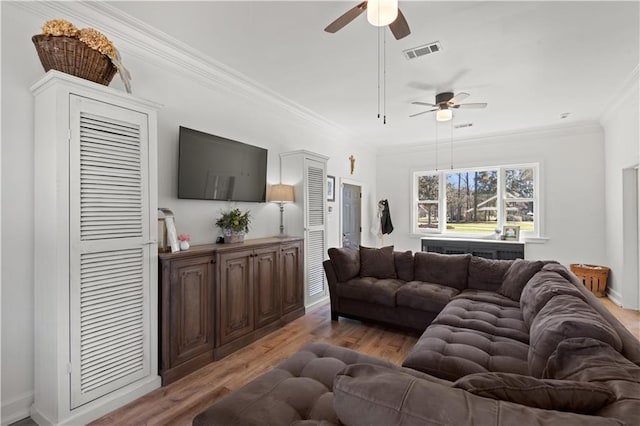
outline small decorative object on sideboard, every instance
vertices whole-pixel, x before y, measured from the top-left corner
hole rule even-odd
[[[46,22],[42,28],[42,34],[34,35],[32,39],[43,67],[47,71],[53,69],[101,84],[107,87],[118,70],[127,92],[131,94],[130,75],[127,69],[123,66],[119,53],[111,41],[103,34],[91,28],[78,29],[70,22],[60,19],[55,19]]]
[[[245,234],[249,231],[250,217],[250,210],[243,213],[237,208],[230,211],[222,213],[215,223],[218,227],[222,229],[225,243],[234,243],[243,242]]]
[[[191,238],[189,234],[179,234],[178,237],[180,249],[182,251],[189,250],[190,246],[189,242]]]

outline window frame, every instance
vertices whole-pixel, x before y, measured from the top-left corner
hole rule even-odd
[[[497,184],[497,195],[496,199],[497,217],[496,227],[501,230],[507,223],[507,217],[505,208],[507,201],[533,201],[533,215],[534,231],[521,231],[521,238],[541,238],[542,219],[540,173],[540,163],[521,163],[501,165],[437,170],[412,170],[411,190],[413,195],[411,210],[411,228],[413,233],[420,236],[439,235],[455,238],[481,238],[492,235],[483,233],[464,233],[447,230],[447,206],[446,187],[447,175],[451,173],[460,173],[496,170],[498,179]],[[438,205],[438,228],[418,228],[418,206],[421,202],[418,198],[418,188],[417,181],[419,176],[432,176],[436,174],[439,178]],[[523,169],[525,168],[533,169],[534,196],[530,198],[507,198],[506,189],[506,169]]]

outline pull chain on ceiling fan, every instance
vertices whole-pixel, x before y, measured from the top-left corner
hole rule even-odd
[[[386,32],[379,30],[384,26],[388,26],[396,39],[398,40],[410,35],[410,30],[408,24],[404,16],[398,7],[398,0],[368,0],[360,3],[350,9],[326,27],[324,31],[334,34],[367,10],[367,21],[378,28],[378,61],[377,65],[378,77],[377,98],[378,96],[378,110],[377,117],[380,118],[381,112],[381,96],[382,98],[382,106],[383,124],[386,124],[386,85],[387,81],[386,56]],[[383,40],[381,48],[380,41],[381,36]],[[381,82],[381,69],[382,71],[382,85]]]

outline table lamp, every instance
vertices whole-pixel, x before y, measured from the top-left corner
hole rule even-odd
[[[284,213],[284,203],[290,202],[294,202],[294,187],[290,185],[280,184],[275,184],[271,186],[268,197],[268,202],[276,202],[280,204],[280,236],[284,236],[284,223],[283,219]]]

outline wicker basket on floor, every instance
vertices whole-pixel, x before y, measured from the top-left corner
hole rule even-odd
[[[588,289],[598,297],[604,297],[610,268],[604,266],[581,264],[570,264],[570,268],[571,270],[585,286]]]
[[[61,36],[51,36],[39,34],[31,37],[45,71],[53,69],[101,84],[108,86],[116,73],[117,69],[108,57],[98,51],[91,48],[81,41],[73,37]]]

